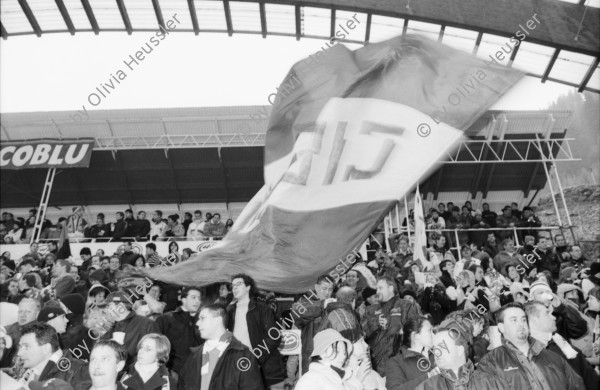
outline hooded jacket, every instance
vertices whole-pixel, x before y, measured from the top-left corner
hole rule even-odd
[[[498,377],[508,382],[513,390],[580,390],[586,388],[583,381],[563,358],[546,349],[542,343],[532,338],[528,339],[530,347],[527,357],[509,341],[503,338],[502,345],[491,351],[480,360],[478,370]]]

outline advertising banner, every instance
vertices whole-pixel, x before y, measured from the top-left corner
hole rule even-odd
[[[3,142],[0,149],[0,168],[7,169],[15,170],[37,168],[50,168],[89,167],[92,152],[94,144],[94,139],[39,140],[12,142]]]

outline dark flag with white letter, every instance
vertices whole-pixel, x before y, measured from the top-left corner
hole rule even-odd
[[[403,36],[352,51],[341,45],[336,45],[312,62],[302,61],[294,65],[280,88],[270,117],[265,146],[265,185],[248,204],[225,239],[216,246],[166,270],[155,269],[140,271],[144,276],[179,285],[203,285],[226,280],[241,272],[250,274],[263,289],[289,293],[303,292],[313,286],[317,275],[328,272],[336,280],[356,260],[346,255],[359,247],[396,201],[423,179],[463,135],[463,131],[522,77],[522,72],[489,64],[470,55],[418,36]]]

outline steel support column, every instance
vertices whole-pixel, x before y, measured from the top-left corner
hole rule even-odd
[[[53,184],[54,179],[56,174],[56,168],[49,168],[46,178],[36,217],[34,228],[34,232],[29,243],[38,242],[42,231],[42,227],[44,222],[48,204]]]

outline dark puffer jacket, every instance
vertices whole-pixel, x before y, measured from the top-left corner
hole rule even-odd
[[[472,362],[468,361],[466,364],[459,368],[458,376],[449,370],[441,370],[441,373],[427,380],[416,387],[416,390],[505,390],[513,389],[503,380],[493,375],[482,372],[478,370],[474,370]]]
[[[267,346],[267,351],[262,350],[262,352],[258,359],[262,371],[264,383],[268,386],[285,381],[286,373],[282,357],[278,349],[281,339],[280,327],[276,323],[274,312],[265,303],[251,299],[248,306],[248,310],[246,314],[246,320],[250,341],[254,350],[261,350],[261,346]],[[234,330],[237,304],[233,303],[227,309],[229,319],[228,324],[228,328],[232,333]]]
[[[421,383],[428,379],[428,372],[435,368],[435,363],[433,353],[427,358],[423,355],[408,349],[403,346],[400,352],[389,359],[386,366],[386,384],[387,390],[413,390]]]
[[[530,390],[534,389],[555,390],[581,390],[586,388],[583,381],[563,358],[545,348],[543,344],[531,337],[529,341],[530,347],[528,356],[523,355],[513,344],[505,339],[502,340],[503,344],[490,352],[481,359],[478,365],[478,370],[498,377],[508,382],[513,390]],[[528,366],[534,367],[531,371]]]

